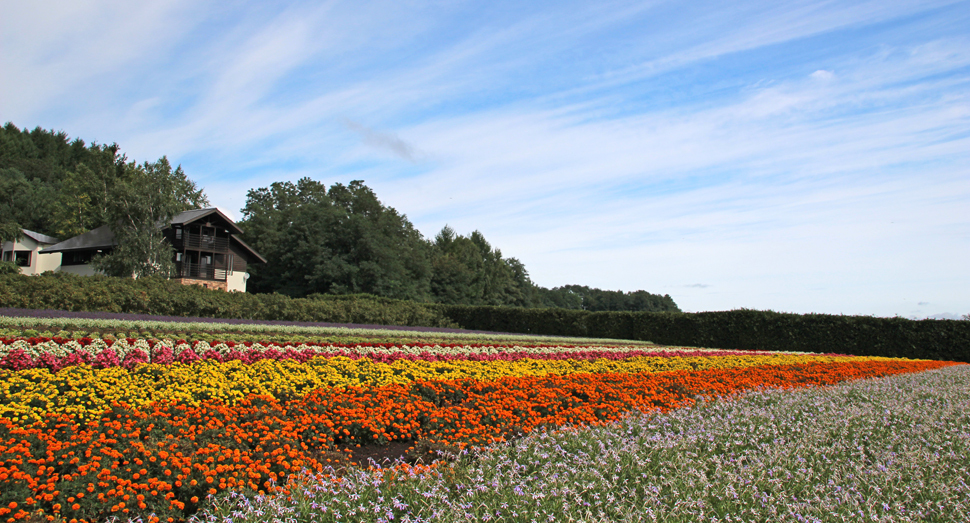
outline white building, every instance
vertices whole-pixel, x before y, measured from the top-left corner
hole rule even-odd
[[[22,274],[33,275],[48,271],[57,271],[61,263],[61,253],[40,253],[41,250],[58,243],[60,240],[56,238],[25,229],[21,229],[23,237],[16,241],[7,241],[2,244],[2,260],[15,262],[20,268]]]

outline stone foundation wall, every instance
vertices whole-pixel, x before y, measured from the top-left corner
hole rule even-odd
[[[212,289],[226,291],[228,290],[226,281],[219,281],[198,279],[186,278],[178,278],[174,280],[184,285],[200,285],[209,289]]]

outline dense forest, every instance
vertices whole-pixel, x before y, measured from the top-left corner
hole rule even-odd
[[[297,182],[279,182],[249,191],[239,226],[245,231],[243,239],[263,255],[269,263],[250,265],[249,293],[280,293],[298,298],[320,294],[366,294],[424,302],[452,304],[560,308],[599,311],[679,311],[669,295],[604,290],[575,285],[547,289],[533,284],[522,261],[505,257],[477,231],[464,236],[446,225],[433,239],[427,239],[398,211],[381,203],[376,194],[361,181],[329,186],[305,177]],[[166,158],[140,164],[121,154],[118,144],[86,144],[82,139],[69,139],[68,134],[36,128],[32,132],[9,123],[0,129],[0,240],[17,238],[22,228],[65,239],[109,223],[119,239],[119,248],[96,263],[105,274],[164,275],[170,268],[171,250],[158,233],[158,225],[183,210],[209,205],[205,194],[177,166],[174,170]]]

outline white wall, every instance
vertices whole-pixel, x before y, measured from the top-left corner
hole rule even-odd
[[[29,237],[24,237],[20,241],[14,242],[8,241],[3,243],[3,252],[11,251],[26,250],[31,251],[30,266],[25,266],[20,268],[22,274],[31,275],[39,274],[43,272],[57,270],[61,262],[61,253],[56,253],[40,254],[39,251],[49,245],[41,244]],[[11,261],[14,257],[11,253]]]
[[[246,286],[248,273],[239,271],[235,271],[227,276],[227,291],[233,291],[246,292]]]
[[[50,271],[57,271],[61,265],[62,254],[58,252],[58,253],[36,254],[37,264],[36,273],[40,273]]]

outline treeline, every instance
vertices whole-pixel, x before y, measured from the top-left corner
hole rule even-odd
[[[338,295],[365,294],[426,303],[526,307],[547,307],[595,311],[679,311],[672,298],[641,291],[626,293],[573,285],[548,289],[533,284],[522,261],[505,256],[477,231],[465,236],[446,226],[432,239],[425,239],[402,214],[380,202],[375,193],[361,181],[329,186],[305,177],[296,183],[282,182],[249,191],[240,226],[245,232],[243,239],[269,260],[267,264],[250,264],[249,293],[277,293],[296,298],[317,294]],[[0,131],[0,240],[16,239],[22,228],[65,239],[109,223],[123,244],[96,264],[105,274],[146,276],[170,271],[171,250],[155,226],[183,210],[209,205],[205,194],[177,167],[173,169],[166,158],[139,164],[121,154],[118,144],[87,144],[81,139],[70,140],[66,134],[37,128],[28,132],[8,122]]]
[[[407,300],[455,305],[470,305],[561,308],[594,311],[680,311],[672,298],[640,290],[635,292],[610,291],[575,285],[547,289],[533,284],[523,263],[515,258],[505,258],[478,230],[465,237],[446,225],[431,241],[425,239],[402,214],[380,202],[375,193],[360,181],[327,186],[308,178],[295,182],[277,182],[268,187],[250,190],[240,226],[245,232],[243,238],[268,260],[268,264],[252,266],[248,288],[253,292],[275,292],[295,297],[313,294],[369,294]]]
[[[152,274],[168,274],[172,269],[172,248],[164,239],[156,224],[184,210],[206,206],[209,201],[179,167],[174,169],[164,156],[154,162],[138,163],[121,154],[117,144],[87,144],[81,139],[69,140],[67,134],[37,128],[32,131],[22,130],[8,122],[0,131],[0,240],[14,240],[21,236],[22,228],[64,240],[110,223],[120,245],[114,251],[95,260],[95,267],[107,274],[146,276]]]
[[[595,312],[604,311],[637,311],[676,312],[680,310],[669,295],[662,296],[641,290],[630,292],[604,290],[576,285],[569,285],[550,289],[536,287],[535,295],[541,307],[583,310]]]

